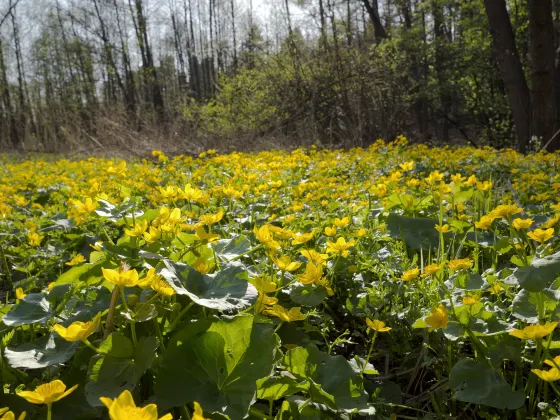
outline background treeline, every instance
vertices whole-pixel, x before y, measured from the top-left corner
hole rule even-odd
[[[156,147],[187,152],[215,146],[224,149],[317,143],[338,147],[367,145],[379,138],[391,139],[403,133],[413,141],[518,147],[521,151],[558,148],[560,136],[553,138],[560,124],[560,0],[1,0],[0,5],[0,149],[62,152],[120,147],[134,151]]]

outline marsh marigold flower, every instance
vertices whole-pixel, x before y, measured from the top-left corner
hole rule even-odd
[[[108,269],[102,268],[102,272],[105,279],[110,282],[120,287],[133,287],[138,285],[139,281],[138,273],[135,269],[129,270],[117,269],[119,270],[112,269]]]
[[[304,320],[305,318],[301,313],[301,307],[294,307],[288,310],[286,310],[283,306],[279,305],[275,305],[271,308],[267,309],[263,312],[266,315],[278,317],[281,321],[290,322]]]
[[[527,235],[532,239],[540,243],[543,243],[549,240],[553,237],[554,233],[554,228],[550,228],[545,230],[541,229],[536,229],[532,232],[528,232]]]
[[[310,284],[317,283],[321,278],[323,273],[321,264],[317,264],[317,265],[312,262],[308,262],[306,266],[306,270],[304,274],[297,276],[298,280],[303,284]]]
[[[62,399],[74,391],[79,386],[76,385],[66,391],[66,385],[60,380],[53,380],[55,381],[40,385],[33,391],[25,391],[17,392],[17,395],[23,398],[33,404],[51,404]]]
[[[86,260],[83,255],[79,254],[75,256],[71,259],[71,260],[65,263],[65,265],[72,266],[78,265],[83,263],[87,261]]]
[[[449,268],[453,271],[472,268],[471,267],[473,266],[473,262],[472,260],[467,258],[468,259],[462,259],[450,260],[449,263]]]
[[[125,390],[115,399],[105,397],[101,397],[100,400],[109,410],[109,416],[111,420],[172,420],[172,415],[168,414],[158,418],[157,405],[155,404],[150,404],[142,408],[137,407],[130,391]]]
[[[90,321],[86,322],[82,322],[78,321],[74,322],[69,326],[65,327],[59,324],[54,325],[53,328],[61,337],[67,341],[71,342],[82,341],[86,341],[90,335],[92,335],[96,331],[100,324],[101,312],[100,312]]]
[[[435,264],[431,264],[429,265],[424,267],[424,271],[421,277],[426,277],[432,275],[436,273],[441,269],[441,265]]]
[[[500,205],[498,206],[489,213],[489,215],[495,218],[507,218],[519,213],[520,213],[524,210],[516,205],[512,205],[508,204],[509,205]]]
[[[311,231],[313,232],[305,233],[299,233],[293,234],[292,239],[292,245],[296,245],[303,244],[309,241],[314,237],[315,233],[315,231]]]
[[[443,304],[439,304],[438,306],[433,309],[429,315],[425,318],[425,322],[428,327],[428,331],[431,332],[437,329],[446,329],[448,325],[448,312]]]
[[[552,333],[558,324],[558,322],[548,322],[543,325],[533,325],[527,326],[521,330],[516,329],[509,332],[509,335],[525,340],[530,340],[541,339],[546,336]]]
[[[327,248],[326,252],[330,254],[338,254],[345,257],[349,254],[349,249],[356,244],[354,240],[347,242],[343,237],[339,237],[336,242],[328,241],[326,242]]]
[[[494,220],[495,220],[493,217],[489,216],[482,216],[478,222],[475,222],[475,226],[477,229],[484,230],[488,230],[491,226]]]
[[[26,293],[24,293],[22,288],[17,288],[15,292],[16,298],[19,299],[24,299],[26,297]]]
[[[527,229],[533,224],[533,220],[531,219],[525,219],[517,218],[513,220],[512,225],[515,229],[519,230],[523,229]]]
[[[13,412],[8,410],[10,409],[6,407],[7,408],[0,408],[0,420],[16,420],[16,418]],[[18,420],[24,420],[26,416],[26,411],[22,412],[18,418]]]
[[[420,272],[419,268],[413,268],[403,273],[403,274],[399,279],[403,281],[410,281],[414,280],[419,277],[420,273]]]
[[[436,223],[435,228],[438,232],[444,233],[449,232],[450,228],[451,227],[447,224],[445,224],[441,226],[438,223],[437,225]]]
[[[368,318],[367,317],[365,321],[369,329],[371,329],[377,332],[387,332],[391,330],[391,328],[386,326],[386,324],[382,321],[376,319],[372,320]]]

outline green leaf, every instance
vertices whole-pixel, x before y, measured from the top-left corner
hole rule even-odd
[[[323,286],[303,285],[298,285],[300,284],[292,286],[290,293],[290,298],[295,302],[301,305],[306,306],[316,306],[322,303],[328,295],[326,290]]]
[[[286,376],[281,377],[270,377],[261,379],[257,381],[257,399],[265,399],[271,401],[277,400],[294,394],[300,392],[309,390],[309,384],[299,383],[294,379]]]
[[[60,276],[58,278],[55,282],[55,286],[60,285],[66,284],[70,284],[79,281],[85,281],[88,277],[97,276],[101,275],[101,265],[105,262],[105,258],[100,258],[94,263],[87,263],[77,266],[71,268]]]
[[[166,268],[162,269],[160,273],[174,289],[178,295],[186,295],[199,305],[222,311],[238,310],[253,304],[258,294],[256,288],[245,279],[246,271],[239,264],[223,265],[221,270],[211,275],[202,275],[188,265],[174,262],[170,260],[164,260]]]
[[[157,404],[163,409],[183,405],[192,401],[198,401],[205,410],[211,412],[217,411],[229,416],[233,420],[241,419],[245,417],[255,397],[257,380],[270,375],[273,367],[277,346],[277,340],[271,325],[253,324],[253,316],[239,316],[231,320],[223,319],[215,322],[201,321],[191,324],[174,336],[168,346],[156,379],[155,392]]]
[[[449,380],[451,388],[453,389],[457,400],[476,404],[480,404],[499,409],[516,409],[521,407],[525,401],[525,396],[523,391],[512,391],[511,387],[501,376],[498,372],[489,366],[478,363],[470,359],[466,359],[458,361],[451,371]]]
[[[306,379],[312,381],[311,389],[313,389],[313,383],[317,384],[325,393],[334,397],[335,402],[335,406],[330,408],[346,409],[352,410],[360,405],[366,404],[367,396],[362,389],[362,379],[349,362],[340,355],[332,356],[320,351],[315,346],[311,345],[305,348],[298,347],[291,350],[284,356],[283,363],[288,371],[300,379]],[[310,389],[310,395],[316,402],[325,403],[323,394],[320,402],[314,399],[318,396],[313,394]]]
[[[27,343],[15,348],[9,346],[5,349],[4,353],[11,367],[16,368],[38,369],[53,365],[67,362],[74,354],[78,348],[79,342],[69,342],[60,337],[57,333],[52,333],[32,343]]]
[[[512,244],[511,246],[509,237],[503,237],[498,240],[494,246],[495,251],[500,255],[502,255],[506,253],[510,250],[512,249]]]
[[[5,325],[10,326],[15,326],[32,324],[36,323],[43,324],[50,320],[54,315],[49,302],[44,294],[40,293],[30,293],[8,312],[2,319]]]
[[[135,387],[146,370],[150,368],[156,356],[155,352],[158,346],[156,337],[143,337],[139,339],[133,354],[133,358],[116,357],[114,354],[121,355],[128,351],[115,344],[113,336],[111,347],[111,354],[105,355],[95,355],[91,360],[88,371],[88,380],[85,386],[85,392],[86,398],[89,404],[94,407],[103,405],[99,400],[100,397],[115,398],[125,390],[131,390]]]
[[[122,334],[118,332],[113,332],[107,337],[99,347],[99,349],[101,352],[113,357],[120,358],[132,358],[134,351],[133,343],[127,337]]]
[[[220,258],[226,261],[230,261],[234,259],[239,257],[240,255],[245,254],[251,249],[251,243],[245,236],[241,235],[233,238],[219,240],[214,246],[215,251]]]
[[[387,219],[387,224],[390,234],[397,239],[404,239],[405,243],[411,248],[416,249],[425,248],[423,249],[433,248],[437,248],[439,244],[439,232],[434,228],[438,221],[434,219],[420,218],[413,218],[402,216],[394,213],[390,213]]]
[[[513,361],[516,365],[521,365],[521,361],[522,341],[514,337],[510,336],[506,336],[493,346],[489,348],[490,359],[494,367],[499,367],[501,363],[505,360]]]
[[[539,295],[540,293],[546,311],[552,312],[558,305],[558,299],[555,292],[545,288],[542,292],[535,293],[522,289],[518,293],[513,300],[512,305],[512,315],[518,319],[520,319],[528,323],[538,323],[538,305]]]
[[[534,258],[529,266],[519,267],[512,275],[521,287],[531,292],[538,292],[542,290],[546,287],[552,284],[557,277],[560,276],[560,252],[555,254],[541,258]]]

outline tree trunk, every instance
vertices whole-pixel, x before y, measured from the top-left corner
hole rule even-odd
[[[385,39],[388,37],[387,33],[384,28],[379,16],[377,0],[362,0],[363,3],[367,11],[372,23],[374,27],[374,35],[377,42],[379,42],[383,39]]]
[[[484,0],[485,7],[493,40],[493,47],[495,51],[511,109],[516,130],[518,151],[526,153],[531,134],[530,123],[531,114],[530,95],[515,42],[513,31],[506,6],[505,0]]]
[[[536,136],[546,143],[552,138],[554,131],[555,108],[554,103],[555,96],[554,91],[554,62],[555,58],[553,25],[552,18],[552,4],[551,0],[543,1],[534,1],[529,1],[529,48],[531,68],[531,79],[532,135]],[[556,150],[560,145],[559,140],[548,146],[549,150]]]

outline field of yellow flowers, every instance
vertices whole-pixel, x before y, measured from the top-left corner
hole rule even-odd
[[[0,419],[278,419],[470,419],[553,418],[560,412],[560,343],[557,328],[560,310],[560,172],[560,154],[520,155],[510,150],[409,146],[402,137],[389,144],[378,142],[369,148],[338,151],[316,149],[221,155],[210,149],[196,158],[185,156],[171,158],[156,150],[148,160],[124,161],[90,158],[82,161],[33,158],[24,161],[0,156],[0,280],[3,297],[0,331]]]

